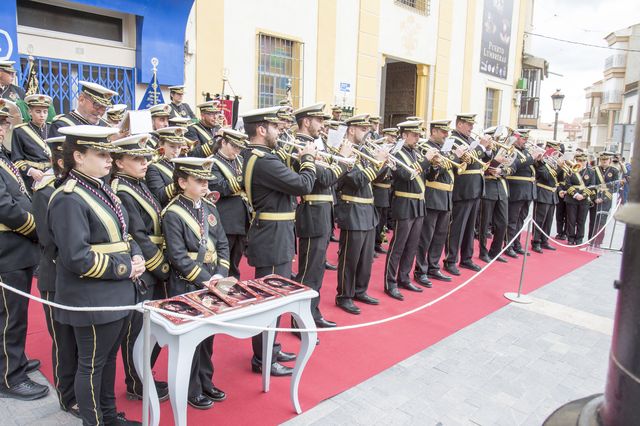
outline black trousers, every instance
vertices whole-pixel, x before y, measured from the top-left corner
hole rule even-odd
[[[352,299],[357,295],[362,295],[366,293],[370,279],[373,260],[375,233],[375,227],[370,230],[364,231],[357,231],[341,229],[339,245],[339,262],[338,267],[337,294],[336,299]]]
[[[518,233],[521,229],[528,214],[531,200],[521,200],[519,201],[509,201],[508,214],[507,241],[511,241]],[[512,245],[513,249],[520,249],[522,246],[519,238],[516,238]]]
[[[497,200],[481,199],[480,219],[479,243],[480,255],[486,255],[492,258],[497,256],[503,248],[505,236],[507,232],[508,216],[509,204],[507,199]],[[490,226],[493,226],[493,237],[490,248],[487,248],[487,235]]]
[[[143,327],[143,314],[133,310],[126,319],[125,326],[125,334],[121,344],[121,351],[125,376],[125,380],[127,391],[140,397],[143,397],[143,382],[139,377],[135,369],[133,349],[136,341]],[[157,343],[153,348],[151,354],[151,366],[155,365],[157,359],[162,348]]]
[[[53,384],[58,396],[60,405],[65,408],[71,408],[76,402],[74,384],[78,361],[77,354],[77,350],[73,326],[60,323],[54,319],[53,310],[55,309],[48,305],[43,305],[46,322],[49,333],[52,339],[52,366],[54,383]],[[45,292],[41,292],[41,297],[48,301],[54,301],[55,292]]]
[[[210,336],[201,342],[195,350],[191,368],[188,393],[189,397],[194,397],[202,394],[204,390],[208,390],[212,388],[212,380],[214,369],[212,360],[214,336]]]
[[[245,249],[246,241],[246,235],[226,235],[229,243],[230,257],[230,262],[229,275],[239,279],[240,277],[239,265],[243,255]]]
[[[585,230],[585,224],[589,209],[589,205],[588,202],[583,202],[579,204],[568,203],[566,204],[567,216],[566,230],[568,241],[580,244],[584,238]]]
[[[423,224],[424,217],[417,217],[408,219],[396,220],[394,226],[394,234],[389,246],[389,250],[386,257],[385,270],[385,281],[384,286],[385,290],[391,290],[396,288],[400,285],[410,283],[410,271],[414,261],[419,242]]]
[[[387,207],[375,207],[378,212],[379,221],[376,227],[375,242],[375,246],[379,246],[383,243],[384,235],[384,229],[387,224],[387,217],[390,209]]]
[[[548,235],[550,234],[555,211],[555,205],[536,202],[534,204],[534,219],[536,224]],[[547,244],[548,238],[539,231],[537,227],[534,227],[532,244]]]
[[[116,400],[114,390],[116,367],[116,357],[121,341],[124,336],[126,317],[113,322],[88,326],[74,327],[74,332],[78,353],[78,367],[75,379],[75,392],[82,419],[84,425],[100,425],[115,422],[117,414],[116,407]]]
[[[263,267],[255,267],[255,278],[260,278],[272,274],[276,274],[288,278],[291,276],[292,270],[292,261],[278,265]],[[262,360],[263,334],[262,332],[257,335],[252,337],[252,347],[254,355],[258,360]],[[281,349],[281,344],[276,342],[277,334],[274,337],[274,343],[272,353],[272,363],[276,363],[276,355]],[[276,323],[276,327],[278,327],[280,323],[280,316]]]
[[[453,201],[452,213],[447,244],[447,257],[445,262],[449,264],[456,264],[460,258],[461,262],[471,261],[473,256],[474,236],[474,232],[479,203],[480,199],[469,200]]]
[[[0,344],[4,348],[0,353],[0,385],[10,387],[28,379],[26,372],[27,360],[24,350],[26,339],[28,316],[28,305],[29,299],[15,293],[2,287],[1,291],[0,312],[0,325],[2,332],[2,338]],[[0,273],[0,280],[23,292],[30,293],[34,267]]]
[[[326,254],[330,239],[330,234],[325,236],[306,238],[299,238],[298,243],[298,273],[295,280],[319,292],[321,288],[325,272],[325,268]],[[319,309],[320,296],[311,300],[311,312],[314,319],[318,320],[323,317]]]
[[[439,263],[446,243],[451,216],[451,212],[437,210],[427,209],[423,222],[416,254],[416,258],[414,274],[423,274],[435,272],[440,269]]]
[[[566,235],[566,209],[567,205],[563,198],[559,198],[558,205],[557,203],[555,211],[556,225],[556,230],[558,235]]]

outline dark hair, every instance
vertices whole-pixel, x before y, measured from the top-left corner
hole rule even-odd
[[[85,145],[79,145],[74,142],[70,142],[69,139],[65,139],[63,145],[62,157],[64,165],[61,175],[61,179],[65,181],[68,177],[69,173],[76,165],[74,155],[75,152],[85,153],[88,151],[89,147]]]
[[[173,174],[173,182],[175,189],[176,194],[182,193],[183,191],[179,184],[179,179],[181,178],[187,180],[189,175],[185,172],[177,168],[175,168]]]
[[[57,149],[53,149],[52,151],[51,149],[51,158],[52,168],[55,176],[59,176],[62,174],[63,170],[58,164],[58,160],[63,158],[63,153]],[[63,162],[64,164],[64,159]]]
[[[244,130],[250,139],[251,138],[255,137],[257,134],[257,127],[264,124],[261,122],[257,122],[253,123],[244,123]]]

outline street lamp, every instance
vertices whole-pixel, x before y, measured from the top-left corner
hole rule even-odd
[[[560,89],[557,89],[555,93],[551,95],[552,100],[553,104],[553,108],[555,112],[554,133],[553,139],[557,141],[557,131],[559,111],[561,110],[562,105],[565,95],[560,92]]]

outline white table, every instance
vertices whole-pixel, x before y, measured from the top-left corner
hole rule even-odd
[[[161,347],[168,346],[168,378],[169,394],[174,416],[174,423],[178,426],[187,426],[187,403],[189,379],[194,352],[198,344],[208,337],[217,334],[225,334],[238,338],[250,338],[262,331],[193,321],[176,325],[157,312],[151,312],[151,341],[150,348],[157,342]],[[285,313],[291,313],[301,328],[316,328],[310,309],[310,301],[319,294],[312,289],[210,317],[218,321],[224,321],[230,324],[239,324],[274,328],[278,317]],[[317,332],[301,333],[301,345],[291,380],[290,395],[294,407],[298,415],[302,412],[298,398],[298,387],[303,370],[316,345]],[[160,417],[160,406],[155,386],[152,377],[144,377],[145,362],[148,368],[149,359],[143,359],[143,347],[145,343],[141,332],[134,346],[134,363],[139,376],[143,378],[144,385],[149,389],[150,425],[158,426]],[[263,331],[264,340],[262,358],[264,367],[272,364],[272,350],[275,335],[274,331]],[[270,376],[270,368],[262,368],[263,392],[269,392]]]

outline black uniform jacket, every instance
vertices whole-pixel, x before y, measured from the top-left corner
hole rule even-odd
[[[182,103],[177,105],[172,102],[170,104],[171,109],[171,113],[170,118],[173,118],[177,116],[187,118],[194,119],[195,115],[190,106],[186,103]]]
[[[536,199],[536,182],[535,173],[537,165],[527,149],[523,149],[515,148],[516,157],[514,161],[510,166],[503,169],[507,181],[509,185],[509,197],[510,201],[528,201]]]
[[[173,182],[173,176],[174,166],[171,162],[164,158],[160,158],[160,159],[148,165],[146,176],[146,184],[152,193],[162,206],[166,206],[171,199],[175,196],[175,186]]]
[[[293,197],[310,194],[316,179],[316,167],[310,155],[302,158],[299,172],[297,173],[288,168],[272,150],[263,145],[251,145],[244,153],[243,178],[248,199],[255,212],[247,237],[248,241],[247,257],[250,265],[256,267],[274,266],[289,262],[294,258],[295,248]]]
[[[609,166],[605,169],[599,166],[594,168],[594,176],[596,185],[615,181],[619,179],[619,174],[617,169],[612,166]],[[597,188],[597,193],[595,198],[601,198],[603,201],[598,209],[601,210],[608,211],[612,206],[612,195],[615,191],[618,185],[611,184],[606,186],[606,188]]]
[[[133,282],[130,278],[132,257],[136,255],[142,255],[139,247],[129,234],[127,212],[109,186],[101,180],[73,171],[69,177],[51,196],[47,221],[52,238],[58,250],[56,260],[56,302],[67,305],[92,307],[129,305],[135,303],[135,291]],[[128,311],[100,312],[76,312],[59,309],[55,311],[56,318],[59,322],[75,326],[86,326],[111,322],[129,315]]]
[[[161,208],[159,203],[152,194],[144,181],[121,174],[117,174],[111,184],[112,188],[119,197],[127,211],[129,220],[128,224],[129,232],[140,248],[145,259],[145,265],[146,271],[142,277],[149,289],[144,297],[149,298],[153,292],[153,286],[158,282],[168,280],[170,268],[163,251],[164,240],[162,233],[160,218]]]
[[[333,209],[334,197],[332,188],[338,180],[347,170],[346,166],[336,163],[327,168],[316,164],[316,179],[310,194],[302,196],[300,202],[296,209],[296,219],[295,224],[297,236],[304,238],[312,238],[326,235],[330,235],[333,225]],[[296,139],[300,142],[304,143],[313,142],[313,138],[303,134],[297,134]],[[294,160],[295,168],[299,170],[299,163]]]
[[[559,201],[557,190],[559,183],[563,179],[563,174],[562,170],[556,170],[543,161],[538,164],[536,170],[537,202],[542,203],[556,205]]]
[[[5,155],[4,151],[0,147],[0,273],[13,271],[35,266],[39,260],[39,252],[37,242],[36,225],[31,211],[32,207],[30,199],[18,170]]]
[[[442,211],[451,211],[452,207],[452,196],[455,178],[455,171],[451,165],[444,162],[437,166],[431,166],[433,172],[427,174],[425,184],[426,188],[425,193],[425,201],[427,209]],[[440,155],[454,161],[459,161],[455,155],[451,152],[445,153],[440,150]],[[434,141],[429,140],[426,145],[431,148],[435,148],[441,150],[442,147]]]
[[[251,217],[250,209],[244,187],[242,172],[242,168],[244,160],[240,155],[234,160],[230,160],[221,155],[218,151],[213,158],[212,173],[215,175],[216,179],[209,182],[209,189],[212,191],[219,191],[220,197],[216,204],[222,223],[224,230],[227,235],[246,235],[249,225]]]
[[[0,98],[11,100],[13,102],[19,99],[24,99],[25,95],[25,92],[23,88],[12,84],[8,84],[4,89],[0,89]]]
[[[32,201],[33,216],[34,216],[40,249],[40,254],[39,271],[37,283],[39,291],[55,292],[56,267],[54,262],[57,255],[57,249],[48,229],[47,215],[50,198],[55,189],[56,179],[54,175],[50,174],[45,176],[37,185],[34,190]]]
[[[350,171],[346,173],[339,179],[337,184],[338,202],[335,209],[337,223],[340,229],[359,231],[367,231],[373,229],[378,223],[378,213],[374,206],[372,187],[372,182],[376,179],[378,175],[386,172],[389,169],[385,166],[379,169],[366,160],[360,159]],[[354,149],[362,149],[360,146]]]
[[[414,149],[404,146],[395,156],[395,158],[419,172],[414,178],[411,173],[403,167],[399,166],[392,172],[393,176],[393,195],[391,203],[391,217],[396,220],[401,220],[425,216],[425,182],[426,178],[435,178],[437,171],[431,167],[428,161],[419,155]]]
[[[188,130],[184,137],[196,143],[190,153],[191,156],[198,157],[208,157],[212,155],[215,149],[214,148],[216,141],[216,134],[219,129],[219,126],[209,127],[206,126],[200,121],[189,126]]]
[[[19,169],[23,177],[26,177],[30,169],[34,167],[39,170],[44,171],[51,167],[50,154],[49,148],[44,141],[48,136],[50,124],[46,124],[40,129],[28,123],[24,123],[15,127],[13,132],[11,158],[13,162]]]
[[[59,128],[78,125],[96,125],[101,126],[110,127],[109,123],[105,119],[100,118],[97,124],[90,123],[75,110],[71,112],[66,114],[62,114],[55,117],[54,118],[49,131],[49,137],[64,136],[58,132]]]
[[[456,177],[452,196],[453,201],[458,201],[479,199],[483,196],[485,183],[483,167],[477,161],[473,161],[463,170],[458,170],[458,176]],[[486,152],[479,144],[474,149],[469,151],[469,155],[482,161],[486,162],[490,160],[491,156],[490,152]],[[455,139],[457,144],[464,146],[464,144],[470,145],[474,140],[454,130],[451,135]]]
[[[593,169],[589,167],[587,167],[578,172],[574,172],[566,178],[566,187],[567,193],[564,198],[565,202],[568,204],[590,204],[596,192],[586,187],[594,185],[595,179],[595,173]],[[572,197],[576,194],[581,194],[585,197],[583,201],[579,201]]]
[[[173,199],[163,211],[162,216],[162,226],[166,247],[166,254],[172,268],[169,280],[169,292],[171,296],[192,291],[201,288],[203,283],[209,280],[212,276],[217,274],[226,277],[229,269],[229,246],[215,205],[205,200],[201,200],[199,205],[181,193]]]
[[[390,169],[386,168],[385,172],[378,175],[372,183],[372,188],[374,200],[374,206],[381,208],[386,208],[390,207],[390,195],[392,183],[392,174]]]

